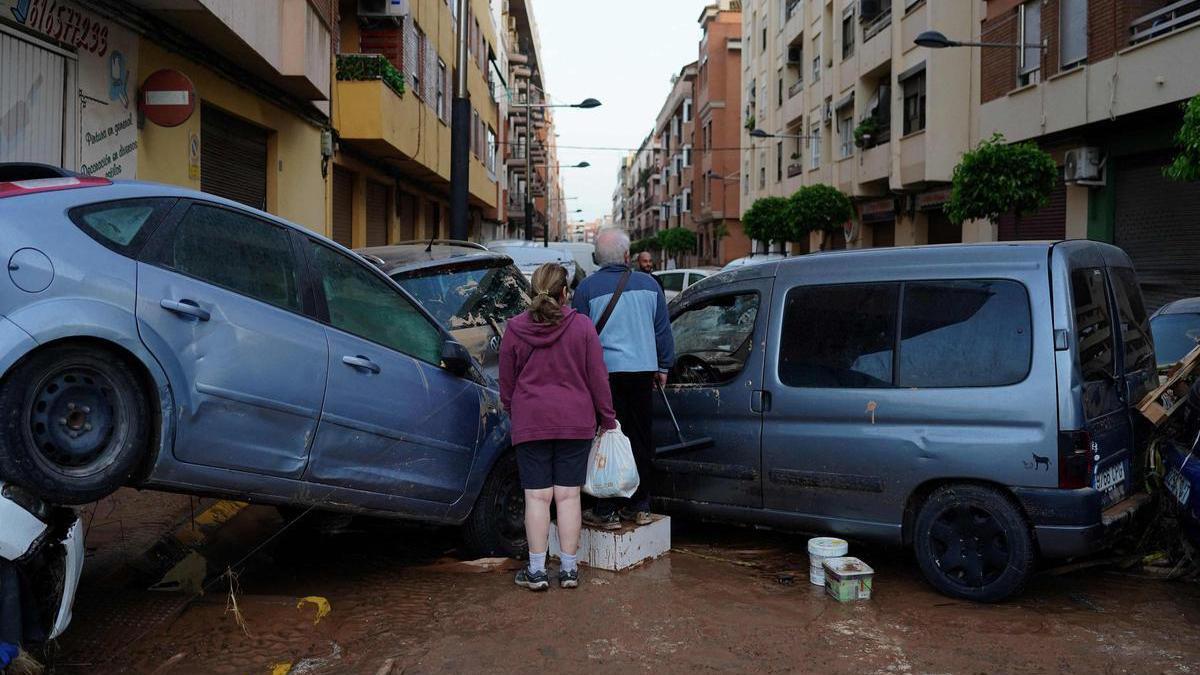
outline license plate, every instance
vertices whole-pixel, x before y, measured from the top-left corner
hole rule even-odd
[[[1126,462],[1120,462],[1100,472],[1096,476],[1094,484],[1095,489],[1102,493],[1104,505],[1110,505],[1123,499],[1125,491],[1124,486],[1127,475],[1127,466]]]
[[[1190,497],[1191,486],[1189,481],[1185,478],[1181,472],[1176,469],[1171,469],[1168,473],[1165,482],[1168,491],[1176,500],[1181,506],[1186,506]]]

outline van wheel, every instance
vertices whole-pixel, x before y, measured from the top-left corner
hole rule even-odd
[[[1030,527],[1014,502],[999,490],[979,485],[950,485],[937,489],[922,506],[915,521],[914,546],[917,561],[925,577],[937,590],[949,596],[981,602],[997,602],[1020,592],[1032,573],[1035,561],[1035,548]]]
[[[527,547],[524,525],[524,492],[520,484],[515,453],[509,452],[500,458],[485,481],[474,508],[465,524],[463,533],[466,545],[474,556],[503,556],[517,558],[525,555]]]
[[[41,351],[14,369],[0,386],[0,476],[28,488],[47,501],[68,506],[100,500],[128,482],[146,452],[151,434],[148,399],[131,367],[113,353],[93,348],[62,346]]]

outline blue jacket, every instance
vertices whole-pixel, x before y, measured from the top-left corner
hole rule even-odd
[[[665,296],[662,288],[653,277],[634,270],[608,322],[600,336],[606,366],[609,372],[667,372],[674,363],[674,343]],[[598,323],[626,267],[622,265],[607,265],[585,279],[576,290],[572,303],[574,309],[591,317],[593,323]]]

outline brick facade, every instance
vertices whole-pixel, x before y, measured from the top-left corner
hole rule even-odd
[[[988,49],[983,52],[981,60],[981,102],[985,103],[1002,97],[1016,87],[1017,53],[1015,49]],[[1019,35],[1018,16],[1016,8],[986,21],[981,26],[981,41],[1010,44],[1017,42]]]

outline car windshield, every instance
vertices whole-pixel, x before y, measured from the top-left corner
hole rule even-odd
[[[489,264],[450,268],[438,267],[396,274],[394,279],[431,313],[439,323],[452,332],[465,329],[489,326],[494,322],[500,327],[509,319],[524,311],[529,302],[528,284],[522,274],[505,261],[489,261]]]
[[[1158,367],[1168,366],[1180,360],[1200,343],[1200,314],[1189,313],[1185,314],[1166,314],[1155,317],[1150,321]]]

